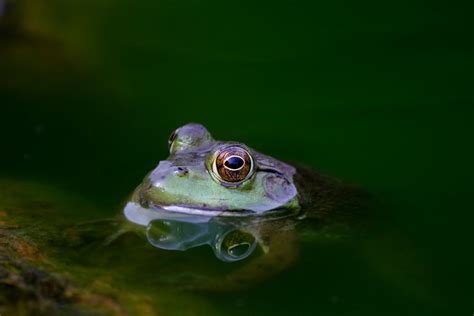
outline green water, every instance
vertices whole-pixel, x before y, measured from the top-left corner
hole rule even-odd
[[[302,242],[299,261],[282,274],[240,293],[198,294],[184,308],[191,314],[205,314],[193,300],[208,303],[218,315],[435,315],[471,315],[474,311],[472,246],[473,76],[473,43],[472,4],[412,1],[392,3],[335,1],[331,2],[250,1],[225,3],[217,1],[79,1],[67,4],[54,0],[20,4],[0,25],[0,175],[53,184],[92,202],[104,217],[118,213],[122,202],[149,170],[168,154],[166,140],[173,129],[190,121],[203,123],[216,138],[238,140],[275,157],[305,164],[358,185],[382,200],[383,228],[390,237],[367,241],[364,247]],[[153,277],[149,270],[136,278]],[[209,262],[217,259],[209,252]]]

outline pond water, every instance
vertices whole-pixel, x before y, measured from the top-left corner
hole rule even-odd
[[[172,282],[178,271],[197,276],[204,265],[225,275],[236,264],[218,260],[209,247],[197,247],[181,253],[156,249],[157,266],[135,260],[125,253],[113,269],[114,285],[137,296],[147,294],[156,313],[170,315],[403,315],[471,315],[474,311],[472,244],[472,138],[473,114],[472,3],[456,6],[438,2],[404,1],[395,4],[341,1],[327,3],[272,1],[221,2],[215,1],[85,1],[65,4],[58,0],[32,2],[0,2],[0,74],[0,178],[26,180],[71,194],[93,207],[78,208],[81,218],[109,218],[121,212],[126,200],[145,175],[168,155],[167,138],[175,128],[189,122],[203,123],[217,139],[240,141],[268,155],[309,166],[359,186],[380,200],[372,235],[355,240],[321,240],[309,233],[294,241],[298,250],[287,252],[293,259],[283,270],[240,290],[174,291]],[[122,266],[124,278],[118,277]]]

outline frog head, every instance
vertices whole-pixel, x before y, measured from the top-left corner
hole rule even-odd
[[[176,129],[171,135],[168,141],[170,154],[168,158],[159,162],[158,166],[147,175],[142,183],[136,189],[132,199],[144,209],[150,210],[158,209],[176,213],[183,213],[196,215],[223,216],[237,216],[258,215],[277,210],[297,211],[299,207],[297,190],[294,183],[293,178],[296,172],[295,168],[274,158],[262,154],[239,142],[219,141],[215,140],[203,125],[191,123]]]

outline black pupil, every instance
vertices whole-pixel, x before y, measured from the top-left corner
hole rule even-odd
[[[238,169],[242,167],[244,163],[244,161],[242,158],[234,156],[227,159],[224,164],[227,168],[232,169]]]

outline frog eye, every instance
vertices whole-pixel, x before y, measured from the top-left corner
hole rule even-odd
[[[196,123],[191,123],[180,127],[173,132],[168,139],[168,143],[170,154],[192,150],[206,145],[210,143],[213,139],[211,135],[204,126]]]
[[[239,146],[230,146],[232,147],[227,147],[217,152],[212,164],[212,174],[220,181],[229,184],[238,184],[250,178],[252,175],[254,167],[252,158],[248,151]]]

